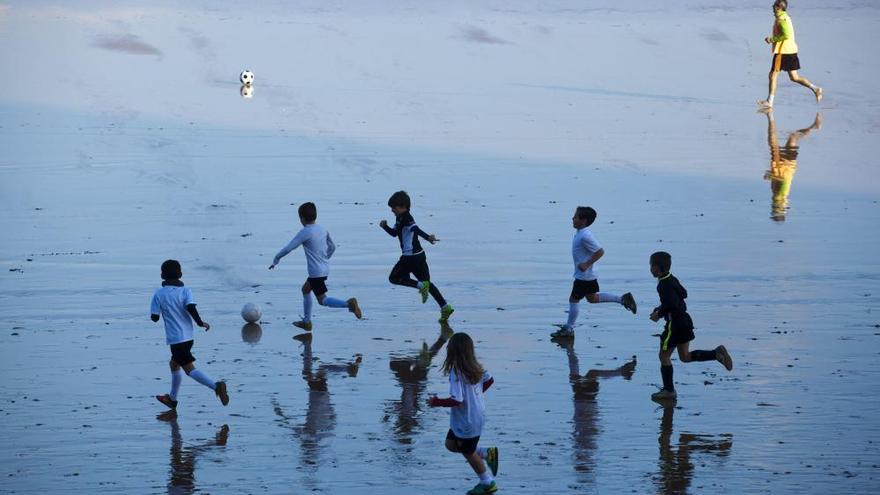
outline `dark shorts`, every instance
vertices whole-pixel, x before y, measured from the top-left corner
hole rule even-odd
[[[423,252],[415,255],[402,256],[393,268],[389,278],[408,278],[411,273],[420,282],[430,280],[430,275],[425,253]]]
[[[185,366],[195,361],[196,360],[191,353],[191,351],[194,341],[188,341],[170,345],[172,359],[178,366]]]
[[[471,438],[458,438],[450,428],[445,439],[454,441],[457,450],[464,455],[469,455],[475,452],[480,438],[479,436]]]
[[[316,296],[320,296],[328,292],[327,287],[325,282],[327,279],[327,277],[314,277],[316,278],[308,277],[307,280],[312,290]]]
[[[668,321],[660,337],[661,346],[661,350],[665,351],[674,349],[678,345],[692,341],[695,337],[693,330],[693,325],[689,318],[682,321]]]
[[[573,285],[570,297],[579,300],[590,294],[594,294],[599,292],[599,285],[597,280],[584,281],[584,280],[575,279]]]
[[[771,65],[771,70],[775,72],[784,71],[786,72],[800,69],[799,59],[797,53],[792,54],[774,54]]]

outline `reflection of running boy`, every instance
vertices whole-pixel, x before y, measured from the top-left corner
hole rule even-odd
[[[821,115],[817,114],[813,123],[810,127],[791,132],[784,146],[780,147],[777,140],[776,129],[772,108],[766,112],[768,120],[768,141],[771,155],[770,168],[764,173],[764,179],[770,181],[772,196],[772,213],[771,218],[775,221],[785,221],[788,205],[788,200],[792,180],[797,168],[798,146],[799,139],[806,136],[811,132],[820,128],[822,123]]]
[[[293,323],[297,327],[308,331],[312,331],[312,305],[311,292],[314,292],[320,305],[336,308],[347,308],[359,319],[363,317],[356,298],[351,298],[345,301],[327,296],[327,288],[325,282],[329,273],[329,259],[335,251],[336,247],[326,229],[316,224],[317,212],[315,203],[307,202],[299,206],[298,213],[303,227],[289,243],[275,256],[269,270],[274,269],[281,259],[302,244],[307,259],[308,277],[302,288],[304,315],[302,320]]]
[[[202,321],[198,312],[191,291],[181,282],[182,272],[180,263],[175,260],[166,260],[161,266],[162,287],[156,290],[151,301],[151,320],[157,323],[161,317],[164,321],[166,340],[171,352],[170,368],[172,376],[172,386],[169,394],[156,396],[157,400],[171,409],[176,409],[178,404],[177,397],[183,374],[181,368],[189,376],[201,384],[213,390],[224,406],[229,402],[226,383],[221,381],[216,382],[194,366],[195,359],[191,353],[193,342],[193,321],[208,332],[210,325],[206,322]]]
[[[765,38],[765,42],[773,46],[773,58],[769,75],[769,85],[768,98],[757,103],[763,107],[772,108],[777,85],[777,78],[780,71],[787,71],[791,81],[806,87],[813,91],[817,102],[821,101],[823,95],[822,88],[814,85],[808,80],[797,73],[800,68],[798,52],[793,25],[787,11],[787,0],[776,0],[773,5],[775,19],[773,27],[773,35]]]
[[[421,294],[422,303],[426,302],[429,294],[434,298],[441,310],[440,322],[446,322],[455,309],[446,302],[436,285],[430,282],[430,275],[425,253],[421,246],[418,237],[422,238],[433,244],[438,240],[434,235],[428,235],[417,226],[410,212],[411,203],[410,198],[405,191],[397,191],[389,198],[388,205],[396,217],[396,223],[391,229],[385,220],[380,221],[380,227],[390,235],[399,238],[402,254],[399,260],[392,270],[389,276],[389,281],[393,284],[417,288]],[[415,276],[417,280],[410,279],[410,274]]]
[[[569,301],[570,306],[567,324],[559,325],[560,329],[551,335],[556,338],[574,337],[574,328],[579,312],[579,301],[585,297],[591,304],[612,302],[620,304],[635,314],[637,310],[636,303],[631,293],[627,292],[622,297],[609,293],[600,293],[598,282],[593,270],[593,266],[604,254],[604,250],[588,228],[596,220],[596,211],[590,207],[578,206],[572,219],[572,225],[577,231],[573,239],[572,248],[572,255],[575,267],[574,276],[574,282]]]
[[[654,252],[650,258],[650,271],[658,280],[657,290],[659,294],[661,304],[650,314],[650,320],[657,322],[662,316],[666,321],[665,329],[661,336],[661,345],[659,353],[663,389],[651,395],[653,400],[676,399],[676,394],[673,381],[673,368],[671,360],[673,349],[677,349],[681,362],[718,360],[729,372],[733,367],[733,362],[725,347],[721,345],[710,351],[704,350],[689,351],[689,342],[694,339],[693,324],[684,300],[687,296],[687,291],[670,272],[671,264],[671,255],[665,252]]]

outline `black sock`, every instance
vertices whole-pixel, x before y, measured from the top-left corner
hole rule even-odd
[[[444,307],[447,303],[437,287],[432,282],[429,288],[429,292],[440,308]]]
[[[712,361],[717,360],[716,354],[716,350],[695,350],[690,352],[691,361]]]
[[[661,365],[661,374],[663,382],[663,389],[669,391],[673,391],[675,390],[673,382],[673,365]]]

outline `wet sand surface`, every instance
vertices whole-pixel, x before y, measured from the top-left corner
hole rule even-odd
[[[793,12],[805,75],[827,89],[823,103],[781,77],[774,116],[755,113],[754,100],[765,96],[769,7],[755,1],[732,7],[702,2],[663,10],[645,2],[628,11],[610,4],[587,10],[562,1],[535,8],[524,2],[421,8],[398,2],[377,11],[326,3],[265,6],[242,12],[227,4],[122,8],[94,1],[75,8],[42,1],[0,6],[1,59],[31,77],[15,78],[0,99],[0,231],[0,419],[0,493],[351,493],[464,492],[477,481],[463,459],[443,449],[449,411],[425,407],[428,394],[447,394],[448,381],[440,372],[446,338],[434,303],[420,304],[416,291],[388,284],[388,273],[400,254],[397,241],[378,229],[392,191],[407,189],[418,225],[442,240],[426,249],[433,280],[456,307],[450,328],[474,336],[478,356],[497,382],[487,394],[488,421],[480,444],[502,449],[498,483],[504,493],[877,493],[880,461],[880,260],[880,189],[874,147],[877,132],[876,57],[844,48],[875,41],[880,8],[858,1],[829,8],[803,1]],[[185,377],[175,415],[152,398],[169,390],[163,326],[149,321],[149,301],[166,258],[179,259],[210,332],[196,331],[196,367],[228,383],[231,403],[224,409],[210,391]],[[687,288],[697,335],[692,350],[726,344],[736,363],[730,374],[715,363],[674,363],[679,401],[665,408],[649,400],[659,381],[657,325],[646,317],[658,301],[647,257],[661,248],[673,254],[673,272]],[[269,272],[271,258],[297,230],[296,207],[312,200],[337,244],[328,282],[331,297],[358,297],[365,317],[316,305],[312,339],[295,340],[306,263],[298,250]],[[600,213],[592,229],[607,252],[596,268],[603,292],[633,292],[640,307],[636,317],[614,304],[582,305],[576,340],[571,344],[550,342],[551,325],[564,322],[571,282],[571,214],[577,204],[592,204]],[[252,99],[241,99],[236,74],[247,67],[257,75]],[[245,327],[238,313],[247,301],[262,305],[262,323]]]

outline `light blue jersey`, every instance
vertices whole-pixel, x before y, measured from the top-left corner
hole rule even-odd
[[[278,264],[281,259],[302,244],[307,261],[308,273],[309,278],[320,277],[327,277],[329,273],[329,259],[335,251],[336,247],[327,230],[322,226],[315,224],[309,224],[304,226],[288,244],[277,253],[272,264]]]
[[[193,326],[191,317],[186,308],[190,304],[195,304],[192,294],[189,288],[183,286],[165,285],[154,292],[151,303],[151,313],[162,316],[166,333],[166,344],[171,345],[193,340]]]
[[[601,249],[601,246],[587,227],[578,230],[573,239],[572,246],[572,256],[575,267],[573,277],[578,280],[591,281],[597,278],[594,272],[592,264],[586,271],[581,271],[578,267],[578,265],[587,261],[597,252]]]

